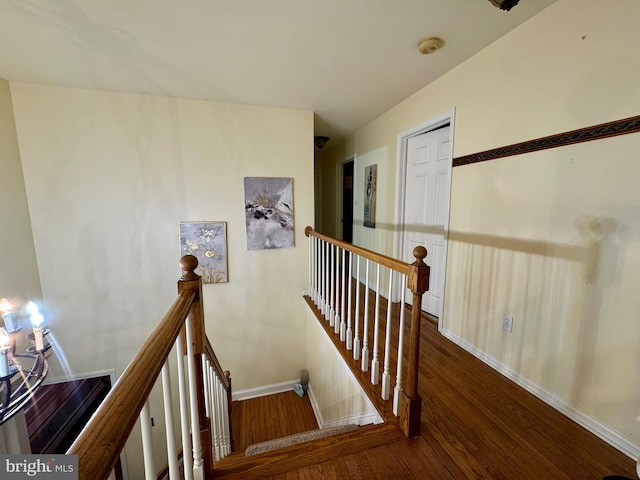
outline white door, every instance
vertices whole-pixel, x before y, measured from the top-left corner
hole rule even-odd
[[[415,259],[412,253],[414,248],[419,245],[424,245],[428,253],[425,263],[430,266],[430,290],[423,296],[422,310],[439,318],[441,317],[446,255],[446,230],[448,223],[449,207],[451,160],[450,127],[448,126],[412,137],[407,140],[406,176],[405,191],[403,260],[412,263]],[[411,304],[411,295],[408,291],[406,296]]]

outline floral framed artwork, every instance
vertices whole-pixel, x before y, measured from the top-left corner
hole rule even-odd
[[[286,177],[245,177],[244,182],[247,246],[248,250],[289,248],[294,246],[293,179]]]
[[[181,222],[179,225],[181,250],[183,255],[189,254],[195,256],[198,260],[198,266],[195,272],[202,277],[203,284],[228,283],[227,243],[226,222]]]

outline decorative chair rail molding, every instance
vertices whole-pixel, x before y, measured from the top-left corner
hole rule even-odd
[[[392,374],[391,357],[391,327],[393,322],[399,321],[396,361],[392,414],[400,418],[396,421],[408,437],[420,435],[421,398],[418,393],[419,344],[422,297],[429,287],[430,268],[423,261],[427,254],[426,248],[419,246],[414,249],[415,262],[409,264],[386,256],[318,233],[308,226],[304,231],[310,242],[309,255],[309,276],[308,303],[317,308],[316,315],[325,320],[335,335],[334,342],[341,342],[346,350],[353,352],[353,360],[361,362],[357,377],[361,377],[364,372],[370,373],[370,385],[380,385],[380,399],[385,402],[390,399]],[[381,297],[381,267],[385,267],[388,280],[388,293],[399,287],[401,292],[401,299],[397,318],[392,318],[392,303]],[[404,330],[405,292],[407,288],[413,293],[406,368],[404,364]],[[386,303],[386,320],[381,317],[381,303]],[[375,286],[369,284],[371,276],[375,276]],[[371,296],[375,305],[370,305]]]
[[[573,144],[608,138],[616,136],[640,132],[640,116],[628,118],[571,131],[553,135],[498,148],[454,158],[453,167],[461,166],[512,156],[529,153],[536,151],[565,146]]]
[[[231,379],[228,373],[223,371],[205,335],[202,305],[202,280],[194,271],[198,264],[195,257],[188,255],[181,259],[183,274],[178,283],[178,296],[167,312],[130,363],[67,453],[78,455],[79,480],[108,478],[137,420],[141,421],[146,476],[155,477],[152,453],[150,417],[148,413],[148,396],[161,375],[164,401],[169,473],[172,478],[181,478],[177,460],[181,451],[190,453],[183,456],[184,466],[183,479],[211,478],[213,474],[213,461],[229,453],[232,445],[230,422]],[[176,345],[178,382],[180,397],[180,415],[182,450],[175,447],[173,437],[173,409],[171,404],[169,354]]]

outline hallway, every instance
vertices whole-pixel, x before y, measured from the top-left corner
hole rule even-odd
[[[393,424],[362,428],[359,442],[355,441],[354,435],[343,435],[334,440],[272,452],[252,457],[251,471],[247,471],[237,463],[239,452],[220,463],[223,478],[320,479],[417,479],[556,480],[601,480],[604,475],[622,475],[635,478],[635,462],[544,403],[438,333],[436,323],[424,317],[421,335],[420,393],[423,399],[421,433],[419,437],[407,440]],[[253,413],[252,427],[260,431],[275,418],[293,418],[299,415],[285,415],[278,409],[289,409],[278,395],[260,400],[262,413]]]

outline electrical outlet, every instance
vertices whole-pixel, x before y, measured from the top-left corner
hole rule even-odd
[[[503,328],[505,331],[512,332],[513,328],[513,317],[509,315],[504,315],[503,320]]]

